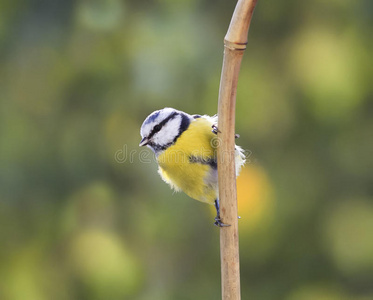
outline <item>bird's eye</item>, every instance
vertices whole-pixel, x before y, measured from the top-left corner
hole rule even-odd
[[[154,126],[154,131],[158,131],[162,128],[161,127],[159,124]]]

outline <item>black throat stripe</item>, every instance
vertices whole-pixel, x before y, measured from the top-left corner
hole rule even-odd
[[[179,133],[178,134],[175,138],[173,142],[177,142],[176,141],[185,130],[187,130],[190,124],[190,121],[187,115],[183,114],[181,114],[182,119],[181,122],[179,129]]]

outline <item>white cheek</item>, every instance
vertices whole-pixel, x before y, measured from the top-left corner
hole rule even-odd
[[[153,140],[155,144],[161,145],[165,145],[171,143],[172,143],[175,138],[179,133],[179,129],[181,122],[181,116],[178,116],[168,122],[167,123],[167,124],[162,127],[161,131],[154,135],[152,139]]]

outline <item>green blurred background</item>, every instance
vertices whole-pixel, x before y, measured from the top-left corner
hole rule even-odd
[[[150,150],[139,152],[139,129],[145,117],[154,110],[168,106],[192,113],[215,115],[223,49],[223,41],[236,1],[188,0],[129,1],[109,0],[82,1],[0,0],[0,300],[126,299],[149,300],[220,299],[219,231],[213,224],[214,208],[190,199],[182,193],[173,193],[159,177]],[[238,142],[247,150],[248,162],[238,181],[241,266],[243,299],[328,300],[373,300],[373,62],[373,6],[370,0],[294,1],[259,0],[249,35],[249,43],[242,65],[238,89],[236,130],[241,136]]]

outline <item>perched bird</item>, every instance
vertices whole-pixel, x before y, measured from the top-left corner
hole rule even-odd
[[[230,226],[223,223],[220,218],[218,194],[217,151],[217,147],[219,143],[217,136],[217,116],[212,117],[205,115],[191,115],[181,111],[171,108],[165,108],[160,110],[155,111],[148,116],[143,123],[140,131],[142,139],[139,146],[147,146],[154,151],[159,167],[158,171],[163,180],[171,186],[176,191],[183,191],[192,198],[215,206],[217,213],[214,224],[219,227],[226,226]],[[236,175],[238,175],[240,169],[245,162],[244,152],[239,146],[235,146],[235,151]]]

